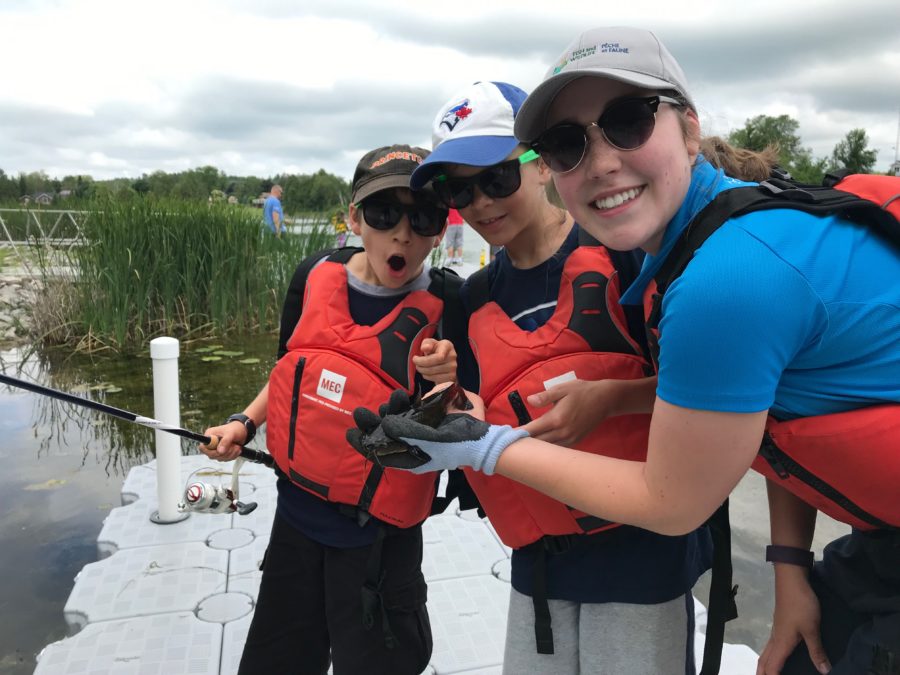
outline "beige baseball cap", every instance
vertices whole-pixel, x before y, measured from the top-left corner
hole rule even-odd
[[[545,130],[547,114],[555,98],[564,87],[574,80],[586,76],[613,79],[643,88],[676,92],[691,108],[695,107],[689,92],[685,76],[679,64],[655,34],[646,30],[628,27],[601,27],[585,31],[572,42],[546,74],[542,82],[525,100],[515,119],[515,135],[521,142],[532,142]]]

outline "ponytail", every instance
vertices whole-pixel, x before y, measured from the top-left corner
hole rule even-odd
[[[700,150],[704,157],[714,166],[721,169],[728,175],[741,180],[759,182],[766,180],[770,175],[772,169],[778,162],[778,150],[776,146],[769,145],[762,151],[756,151],[735,147],[722,138],[717,136],[703,137],[700,142]]]

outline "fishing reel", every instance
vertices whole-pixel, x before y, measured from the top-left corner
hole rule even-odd
[[[231,513],[235,512],[239,515],[246,515],[257,509],[257,502],[242,503],[239,499],[239,471],[245,460],[239,457],[234,462],[232,473],[232,481],[230,487],[222,484],[218,485],[191,480],[200,470],[194,471],[188,478],[182,501],[178,503],[177,508],[179,512],[192,512],[214,514]]]

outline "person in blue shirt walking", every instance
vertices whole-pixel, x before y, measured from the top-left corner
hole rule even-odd
[[[269,195],[264,202],[263,213],[264,226],[277,238],[281,238],[284,232],[284,216],[281,201],[283,190],[282,186],[277,184],[272,187]]]

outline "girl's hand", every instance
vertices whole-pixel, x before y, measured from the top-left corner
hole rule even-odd
[[[455,382],[457,377],[457,354],[451,341],[446,339],[438,341],[433,338],[427,338],[422,341],[421,350],[421,355],[413,356],[412,360],[418,371],[424,378],[436,384]]]
[[[592,431],[600,423],[610,415],[607,380],[592,381],[584,380],[572,380],[552,387],[545,391],[527,397],[527,401],[531,406],[539,408],[553,405],[552,409],[523,427],[532,437],[555,444],[572,447]]]
[[[213,441],[208,445],[199,444],[200,451],[208,457],[222,462],[233,461],[240,455],[242,443],[246,441],[247,430],[241,422],[234,421],[227,424],[209,428],[205,430],[204,435],[211,437]]]
[[[781,672],[785,662],[802,639],[805,643],[814,667],[821,673],[828,673],[832,668],[821,641],[820,628],[821,611],[818,599],[810,586],[804,569],[783,564],[781,570],[776,563],[776,601],[772,627],[770,637],[758,661],[757,675],[776,675]]]

